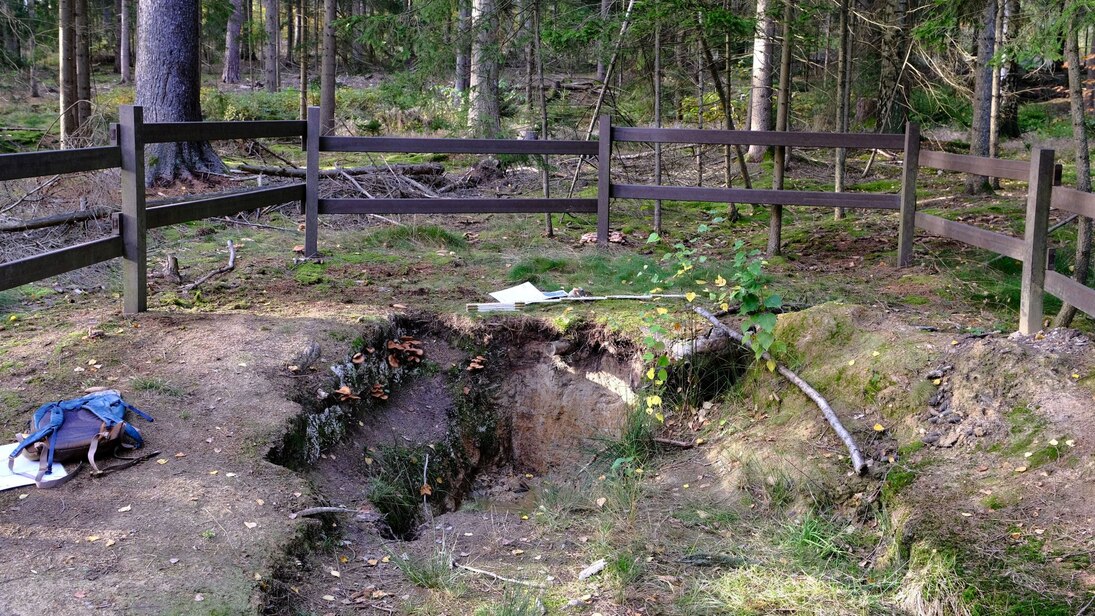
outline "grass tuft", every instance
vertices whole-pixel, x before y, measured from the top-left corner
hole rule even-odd
[[[948,553],[919,544],[912,549],[908,569],[896,597],[897,603],[909,613],[925,616],[969,616],[970,612],[963,599],[966,587],[958,573],[954,554]]]

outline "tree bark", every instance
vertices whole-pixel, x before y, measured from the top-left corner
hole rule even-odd
[[[170,122],[201,121],[200,96],[200,6],[189,0],[142,0],[138,4],[138,38],[136,103],[144,107],[145,122]],[[224,173],[224,165],[207,142],[151,144],[146,147],[146,177],[149,184],[170,184],[178,180],[192,180],[195,173]]]
[[[299,54],[298,52],[299,66],[300,96],[300,120],[307,120],[308,96],[308,58],[309,60],[307,34],[308,30],[305,14],[305,0],[300,0],[298,15],[299,22],[298,27],[298,32]]]
[[[289,0],[285,5],[286,42],[286,51],[285,55],[287,63],[292,64],[294,60],[293,52],[295,44],[295,39],[296,35],[295,28],[294,4],[295,0]]]
[[[609,46],[608,36],[609,30],[607,23],[611,13],[612,0],[600,0],[600,18],[602,22],[602,34],[598,42],[597,65],[596,73],[598,81],[604,82],[606,73],[606,66],[605,62],[606,56]]]
[[[541,0],[532,0],[533,8],[532,24],[533,32],[533,41],[537,78],[537,94],[540,117],[540,134],[542,139],[550,139],[544,79],[542,51],[540,18],[541,12]],[[546,199],[551,197],[550,170],[547,156],[542,156],[541,161],[541,168],[540,172],[543,196]],[[552,214],[548,212],[545,216],[545,232],[547,237],[554,237]]]
[[[879,111],[878,132],[901,133],[906,120],[907,105],[902,102],[905,97],[898,97],[897,93],[902,87],[901,78],[906,48],[908,44],[907,27],[908,0],[891,0],[886,3],[881,54],[879,101],[882,106]]]
[[[76,74],[77,120],[77,126],[81,127],[86,124],[91,114],[90,45],[88,23],[88,0],[75,0],[74,6]]]
[[[29,39],[29,73],[30,95],[33,98],[40,98],[39,84],[37,76],[37,67],[36,46],[37,32],[33,32]],[[29,17],[32,23],[37,22],[36,8],[36,4],[35,0],[28,0],[27,8]]]
[[[998,157],[999,129],[999,117],[1002,95],[1002,67],[993,65],[991,69],[990,104],[989,121],[989,157],[994,158]],[[1003,4],[1002,0],[998,4],[993,27],[996,46],[1000,48],[1004,48],[1004,15]],[[1000,188],[1000,178],[994,177],[990,179],[993,190]]]
[[[76,105],[77,98],[76,73],[76,37],[74,5],[77,0],[58,0],[59,52],[59,104],[61,148],[74,147],[73,140],[74,134],[78,127],[78,119]]]
[[[753,55],[751,89],[749,130],[758,131],[771,130],[772,64],[772,41],[774,33],[774,22],[770,15],[770,0],[757,0],[757,23],[753,46]],[[761,145],[754,145],[749,147],[747,156],[750,161],[757,162],[761,161],[768,147]]]
[[[473,0],[472,9],[472,23],[474,34],[471,57],[469,126],[474,136],[491,138],[500,136],[501,128],[499,90],[499,62],[500,50],[498,41],[499,29],[498,9],[495,0]]]
[[[327,135],[333,133],[334,129],[336,82],[336,40],[334,23],[336,19],[336,0],[324,0],[325,17],[323,35],[323,45],[321,71],[321,109],[320,116],[322,127],[322,134]]]
[[[1091,179],[1089,145],[1086,132],[1084,96],[1078,40],[1079,20],[1075,16],[1066,33],[1065,50],[1069,87],[1070,111],[1076,153],[1077,189],[1084,192],[1091,192]],[[1093,224],[1091,218],[1079,217],[1073,278],[1082,284],[1086,284],[1091,265]],[[1053,327],[1066,327],[1070,325],[1076,313],[1076,308],[1065,303],[1053,321]]]
[[[264,0],[263,4],[266,39],[264,50],[264,89],[268,92],[276,92],[278,88],[278,55],[277,46],[280,30],[278,26],[278,0]]]
[[[469,87],[471,47],[471,0],[457,0],[458,10],[454,89],[455,91],[454,104],[460,104]]]
[[[131,70],[131,44],[132,38],[130,0],[121,0],[120,9],[120,84],[126,84],[130,83],[132,79]]]
[[[848,122],[850,99],[850,44],[851,34],[850,29],[849,0],[841,0],[839,22],[838,56],[836,129],[838,133],[844,133],[848,131]],[[845,148],[837,148],[835,152],[835,167],[834,192],[844,192],[846,177],[846,166],[847,153]],[[834,216],[837,220],[844,218],[845,212],[841,206],[834,209]]]
[[[789,130],[789,117],[791,70],[791,24],[793,16],[793,6],[790,0],[783,0],[784,5],[782,31],[779,88],[775,131],[785,131]],[[779,255],[781,250],[782,205],[771,205],[769,239],[767,250],[769,255]],[[787,152],[785,147],[779,146],[774,150],[773,189],[783,191]]]
[[[232,0],[233,11],[227,22],[223,68],[221,81],[226,84],[237,84],[240,80],[240,40],[243,21],[244,5],[245,0]]]
[[[992,71],[991,60],[995,51],[995,26],[997,7],[996,0],[986,0],[981,23],[974,69],[975,79],[970,136],[970,155],[986,157],[989,155]],[[976,194],[992,191],[987,177],[970,174],[965,179],[965,189],[968,194]]]

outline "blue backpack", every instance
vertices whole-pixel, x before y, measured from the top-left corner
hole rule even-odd
[[[137,408],[125,402],[116,390],[102,390],[80,398],[49,403],[39,407],[32,417],[27,435],[16,435],[23,439],[9,456],[8,466],[13,474],[31,475],[14,471],[14,461],[20,453],[32,460],[39,461],[39,469],[34,479],[39,488],[55,487],[73,476],[79,468],[59,480],[43,481],[43,477],[52,474],[53,461],[62,462],[87,458],[96,474],[104,474],[96,462],[96,457],[111,454],[118,447],[135,449],[143,446],[143,439],[137,429],[124,420],[127,409],[151,423],[153,418]],[[146,458],[146,456],[131,460],[128,466]],[[117,470],[118,465],[109,470]]]

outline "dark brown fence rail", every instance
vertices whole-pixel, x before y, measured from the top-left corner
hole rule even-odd
[[[1042,327],[1042,296],[1047,292],[1095,317],[1095,290],[1046,267],[1048,213],[1051,207],[1080,216],[1095,217],[1095,195],[1059,186],[1060,166],[1054,166],[1054,151],[1035,149],[1031,161],[1013,161],[920,150],[919,128],[908,124],[905,134],[839,134],[804,132],[710,130],[615,127],[606,115],[601,118],[597,141],[405,138],[320,136],[319,109],[310,107],[307,121],[144,123],[141,107],[125,106],[120,109],[120,123],[112,129],[114,145],[94,148],[0,155],[0,181],[113,168],[121,169],[122,204],[110,236],[0,265],[0,291],[118,257],[124,258],[125,312],[146,310],[146,230],[300,200],[306,215],[306,255],[318,255],[318,214],[597,213],[598,244],[607,245],[611,198],[654,199],[899,210],[898,265],[911,265],[915,228],[1022,261],[1023,265],[1019,331],[1030,334]],[[715,145],[761,145],[781,147],[880,148],[904,151],[901,193],[889,194],[611,184],[612,144],[622,142],[685,143]],[[554,198],[318,199],[320,152],[567,155],[598,158],[597,198]],[[305,182],[150,206],[145,206],[144,147],[146,143],[303,137],[307,161]],[[1025,235],[1023,239],[916,211],[916,185],[919,166],[1029,182]]]

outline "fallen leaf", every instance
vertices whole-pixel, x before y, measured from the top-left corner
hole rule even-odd
[[[971,513],[965,512],[960,512],[960,515],[963,517],[971,517],[972,515]]]
[[[1019,473],[1023,473],[1027,470],[1027,466],[1021,466],[1016,468],[1015,467],[1015,472]]]
[[[343,564],[344,564],[348,563],[349,559],[350,558],[344,555],[339,557],[339,562]]]
[[[258,526],[256,522],[248,521],[247,521],[243,523],[248,529],[252,529]]]
[[[117,543],[117,541],[113,539],[109,539],[105,544],[107,547],[111,547]]]
[[[855,359],[851,359],[853,360],[849,360],[848,365],[850,366],[854,366],[856,361]]]
[[[128,512],[132,509],[131,505],[126,505],[116,510],[121,513]]]
[[[322,598],[327,601],[334,601],[335,599],[335,597],[331,595],[323,595]]]
[[[231,472],[227,473],[226,472],[226,477],[236,477],[237,475],[237,473]]]
[[[362,364],[365,359],[364,353],[355,353],[351,359],[352,363],[357,364]]]
[[[596,503],[599,508],[603,507],[607,501],[608,500],[604,497],[600,497],[596,499]]]
[[[380,562],[376,559],[369,559],[366,561],[369,566],[375,566]]]
[[[219,474],[219,470],[211,470],[210,472],[209,470],[209,475],[215,475]]]
[[[25,493],[19,495],[18,499],[21,500],[28,498],[29,494]]]
[[[173,456],[176,458],[182,458],[186,457],[186,454],[182,452],[178,452]]]
[[[204,601],[204,596],[200,593],[196,594],[195,593],[194,600],[196,602],[200,602]]]
[[[85,598],[88,594],[84,591],[76,591],[73,596],[76,598]]]
[[[423,484],[420,488],[419,493],[423,496],[428,496],[432,495],[432,487],[428,484]]]
[[[877,432],[881,432],[885,431],[885,427],[881,424],[877,423],[873,425],[873,430]]]
[[[512,555],[516,556],[520,555],[524,553],[524,550],[520,549],[515,549],[511,551]]]
[[[169,563],[173,565],[178,563],[180,559],[176,558],[171,558],[170,560],[169,558]]]
[[[101,537],[96,535],[91,535],[86,537],[86,541],[90,542],[94,542],[98,541]]]
[[[381,560],[382,563],[386,563],[390,562],[390,556],[383,556]]]
[[[336,578],[340,578],[341,577],[341,573],[339,571],[335,570],[330,570],[330,574]]]
[[[382,598],[390,595],[388,592],[378,589],[371,593],[371,598],[376,599]]]

